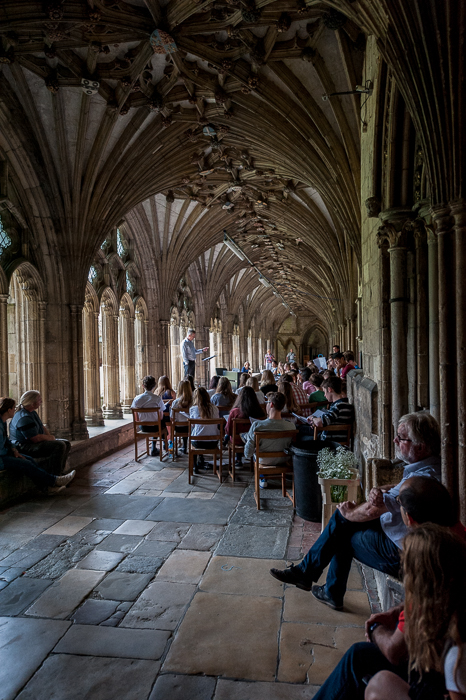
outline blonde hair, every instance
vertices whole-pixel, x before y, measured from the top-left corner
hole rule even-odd
[[[39,391],[35,390],[26,391],[21,397],[19,404],[22,407],[26,408],[35,404],[41,395]]]
[[[271,384],[275,384],[275,379],[273,374],[271,370],[265,370],[262,372],[261,381],[261,386],[264,385]]]
[[[213,405],[210,400],[210,397],[207,391],[204,387],[199,387],[195,391],[193,395],[193,405],[197,406],[199,410],[199,414],[201,419],[208,419],[212,418],[213,409]]]
[[[178,403],[179,408],[188,408],[192,406],[193,400],[193,394],[191,384],[188,380],[181,380],[178,385],[177,392],[177,398],[182,400]]]
[[[231,403],[235,401],[236,397],[232,390],[230,381],[226,376],[221,376],[217,385],[216,393],[221,394],[231,401]]]
[[[294,413],[301,414],[300,406],[296,403],[291,385],[291,383],[281,379],[278,383],[278,392],[284,395],[286,402],[286,408],[288,413]]]
[[[158,384],[157,388],[155,392],[156,395],[161,396],[167,391],[172,392],[173,390],[171,385],[170,380],[167,375],[162,375],[164,376],[159,377]]]
[[[249,386],[253,388],[255,392],[258,392],[259,390],[259,383],[257,377],[249,377],[249,378],[246,383],[246,386]]]

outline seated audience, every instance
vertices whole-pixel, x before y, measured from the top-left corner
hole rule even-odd
[[[337,374],[340,378],[343,378],[343,372],[345,369],[347,365],[345,358],[343,353],[339,352],[340,353],[335,353],[333,356],[333,361],[334,361]]]
[[[252,387],[256,393],[259,403],[264,404],[265,402],[265,397],[263,393],[259,388],[259,383],[257,377],[249,377],[248,381],[247,379],[246,385]]]
[[[282,411],[283,417],[290,421],[296,423],[297,419],[291,414],[301,415],[302,413],[300,406],[296,402],[291,383],[281,379],[278,383],[278,391],[285,396],[285,405]]]
[[[283,419],[281,413],[285,405],[285,396],[278,392],[268,394],[267,411],[267,419],[253,422],[246,438],[244,453],[245,460],[251,459],[254,453],[255,447],[255,432],[273,432],[295,430],[295,425],[291,422]],[[278,438],[280,439],[268,440],[260,443],[260,447],[261,451],[270,452],[280,452],[287,448],[291,442],[291,438]],[[265,466],[270,466],[283,463],[287,461],[286,457],[282,458],[277,458],[263,459],[261,463]],[[267,479],[262,475],[260,475],[260,488],[267,488]]]
[[[175,398],[176,394],[171,385],[170,379],[165,374],[159,378],[157,388],[154,394],[160,396],[163,402],[169,401]],[[168,420],[170,411],[169,412],[169,407],[165,408],[165,403],[164,405],[164,418]]]
[[[193,398],[193,394],[190,383],[187,379],[183,379],[178,383],[177,398],[172,403],[170,407],[170,418],[174,418],[174,410],[177,410],[176,417],[177,422],[187,422],[190,408],[192,406]],[[177,434],[184,433],[187,435],[182,437],[183,443],[182,453],[187,455],[187,442],[188,426],[177,426],[176,430]],[[174,441],[175,437],[173,434],[172,438]]]
[[[328,379],[328,378],[336,376],[336,374],[334,370],[332,369],[328,369],[323,371],[322,376],[324,380]]]
[[[272,367],[271,371],[275,378],[276,377],[280,375],[280,371],[279,364],[276,360],[273,360],[272,363]]]
[[[309,403],[317,402],[321,402],[326,401],[325,394],[321,387],[324,381],[324,377],[318,374],[313,374],[310,381],[312,382],[314,389],[309,396]]]
[[[13,474],[29,477],[40,490],[52,494],[56,494],[64,489],[67,484],[75,477],[76,473],[74,470],[65,475],[58,475],[52,474],[38,466],[37,462],[30,456],[21,454],[9,440],[7,430],[7,421],[13,418],[15,413],[15,402],[13,398],[0,398],[0,471],[5,470]]]
[[[283,370],[282,375],[289,373],[291,370],[291,366],[289,362],[285,362],[283,366]]]
[[[219,380],[215,393],[211,399],[212,404],[219,408],[220,416],[227,414],[234,403],[236,399],[236,395],[232,390],[230,381],[227,377],[223,376]],[[221,409],[226,409],[226,411]]]
[[[217,386],[220,379],[220,375],[214,375],[211,379],[209,385],[208,393],[211,398],[216,392]]]
[[[296,361],[290,363],[290,369],[299,374],[299,367]]]
[[[341,372],[341,378],[344,379],[347,373],[352,369],[359,369],[355,362],[355,358],[352,351],[347,351],[342,354],[346,363],[344,367]]]
[[[277,373],[281,376],[283,376],[285,374],[285,370],[284,366],[282,362],[279,362],[278,365],[278,371]]]
[[[321,417],[309,416],[307,420],[313,430],[314,427],[320,428],[331,425],[347,425],[352,423],[354,419],[354,408],[349,402],[348,398],[342,394],[342,380],[337,377],[331,377],[323,382],[322,386],[325,398],[330,403],[330,407],[326,409]],[[328,433],[324,430],[321,434],[321,440],[330,439],[335,441],[346,440],[346,432],[334,432]],[[306,426],[301,426],[300,430],[305,434],[310,434]]]
[[[37,412],[42,404],[42,397],[39,391],[29,390],[22,395],[19,406],[10,423],[10,439],[15,448],[22,454],[29,456],[41,463],[43,461],[47,462],[47,470],[56,475],[62,475],[66,470],[66,463],[71,447],[69,440],[55,438],[43,424]]]
[[[249,376],[247,373],[242,373],[240,376],[239,380],[239,384],[235,392],[237,394],[239,394],[246,385],[247,380],[248,382]]]
[[[338,345],[333,345],[332,350],[333,353],[337,353],[340,352],[340,346]]]
[[[365,689],[364,677],[370,677],[382,670],[390,670],[406,680],[408,676],[408,651],[404,633],[404,604],[396,606],[385,612],[373,614],[366,622],[366,642],[357,643],[352,646],[314,697],[314,700],[325,700],[337,697],[341,700],[363,700]],[[446,488],[437,479],[413,476],[404,482],[400,488],[399,499],[401,515],[405,524],[410,530],[429,522],[449,528],[465,542],[465,527],[458,521],[454,504]]]
[[[295,383],[295,375],[291,373],[287,373],[283,378],[284,381],[290,383],[293,393],[295,401],[298,405],[303,405],[309,403],[308,395],[302,388],[299,384]],[[304,417],[310,415],[311,411],[310,409],[302,409],[301,413]]]
[[[237,397],[233,409],[230,411],[226,425],[225,433],[232,442],[233,428],[233,420],[242,418],[249,419],[263,420],[264,416],[263,411],[260,405],[253,387],[245,386]],[[243,443],[239,433],[249,429],[242,425],[242,430],[237,432],[236,443],[242,447]],[[242,466],[242,454],[236,453],[236,466]]]
[[[219,418],[219,411],[217,407],[211,403],[210,398],[205,388],[200,387],[193,393],[193,404],[189,410],[189,418],[194,419],[204,419]],[[219,426],[214,424],[196,425],[192,426],[192,430],[191,437],[202,435],[211,435],[214,437],[219,435]],[[210,449],[218,447],[218,439],[210,441],[198,441],[192,440],[192,444],[195,448],[204,449]],[[194,473],[198,473],[198,467],[204,467],[208,466],[204,459],[204,455],[199,455],[199,464],[198,461],[198,456],[194,454]]]
[[[301,386],[308,396],[314,389],[311,380],[311,370],[307,367],[300,370]]]
[[[249,361],[246,361],[241,371],[243,373],[249,374],[251,373],[251,369]]]
[[[275,378],[271,370],[264,370],[261,377],[260,390],[265,396],[270,392],[277,392],[277,386],[275,382]]]
[[[300,564],[291,566],[284,570],[272,569],[270,574],[281,581],[311,592],[317,599],[335,609],[342,610],[345,591],[353,557],[362,563],[394,576],[399,573],[401,543],[408,530],[404,524],[398,499],[401,485],[409,478],[415,476],[427,476],[440,480],[441,472],[440,449],[440,433],[438,423],[428,412],[421,412],[404,415],[400,420],[395,438],[396,456],[408,463],[401,482],[388,490],[372,489],[368,502],[358,506],[353,501],[340,504],[322,533]],[[325,586],[312,586],[313,582],[317,581],[329,563]]]
[[[167,434],[164,413],[164,403],[160,396],[154,393],[156,386],[156,381],[153,376],[149,375],[143,378],[142,384],[145,391],[141,394],[136,396],[132,403],[131,408],[140,409],[146,408],[151,410],[151,412],[138,412],[138,416],[139,420],[151,420],[158,415],[160,415],[162,428],[162,437],[166,438]],[[140,426],[141,432],[147,432],[158,433],[158,425]],[[159,456],[159,451],[156,446],[156,439],[153,439],[151,449],[150,456]],[[157,411],[151,409],[157,409]]]

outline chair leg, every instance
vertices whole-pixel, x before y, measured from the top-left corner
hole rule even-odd
[[[285,472],[282,472],[282,496],[285,497],[286,497],[286,485]]]
[[[257,510],[261,510],[260,501],[260,495],[259,476],[260,478],[259,471],[259,465],[258,463],[254,461],[254,465],[255,487],[255,498],[256,502]]]
[[[189,453],[188,462],[188,482],[191,486],[192,482],[193,472],[193,455],[190,449]]]
[[[220,451],[219,460],[219,466],[218,475],[220,483],[222,483],[222,451]]]

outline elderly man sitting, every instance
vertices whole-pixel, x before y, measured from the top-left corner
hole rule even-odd
[[[353,557],[365,564],[388,574],[397,576],[399,572],[401,544],[407,530],[402,518],[398,498],[401,485],[409,478],[415,476],[427,476],[440,480],[441,472],[440,447],[440,436],[438,423],[427,411],[404,415],[400,420],[395,438],[396,456],[407,462],[402,481],[397,485],[372,490],[368,501],[358,507],[353,501],[340,504],[323,532],[298,566],[291,566],[284,570],[272,569],[270,574],[282,582],[294,585],[313,594],[317,599],[335,609],[342,609],[347,582]],[[317,581],[328,564],[330,564],[325,585],[321,586],[311,585]]]

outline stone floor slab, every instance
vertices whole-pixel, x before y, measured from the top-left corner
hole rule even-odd
[[[27,575],[34,578],[55,579],[61,578],[68,570],[80,561],[87,555],[104,539],[105,535],[97,532],[87,531],[83,530],[66,540],[50,554],[28,570]]]
[[[160,557],[165,558],[176,548],[176,543],[167,541],[153,540],[145,540],[134,550],[133,555],[137,556]]]
[[[141,536],[129,535],[124,535],[110,534],[96,548],[97,551],[101,550],[111,552],[115,552],[130,553],[135,549],[142,540]]]
[[[314,684],[322,684],[331,672],[340,659],[344,652],[336,648],[334,636],[335,628],[327,625],[312,625],[285,623],[281,626],[280,645],[280,662],[278,672],[278,680],[282,682],[299,683],[304,683],[308,680]]]
[[[207,677],[165,674],[159,676],[148,700],[211,700],[215,691],[216,679]]]
[[[269,574],[270,569],[281,565],[281,561],[260,559],[214,556],[211,560],[200,584],[200,590],[215,593],[275,597],[283,597],[284,586]]]
[[[53,650],[57,653],[76,654],[80,655],[155,660],[159,659],[165,650],[166,643],[171,633],[167,631],[153,630],[129,629],[83,625],[76,624],[71,627]]]
[[[214,700],[236,700],[240,699],[249,700],[309,700],[313,698],[318,689],[318,686],[302,685],[295,685],[284,683],[270,683],[266,682],[252,683],[220,679],[217,685],[216,692],[214,696]]]
[[[19,691],[32,676],[69,627],[71,623],[63,621],[38,620],[19,618],[9,618],[1,617],[0,622],[0,684],[2,700],[13,700]],[[38,694],[34,700],[39,699]]]
[[[165,560],[162,558],[146,556],[141,556],[129,555],[117,566],[117,571],[132,573],[151,574],[153,577]]]
[[[98,625],[107,620],[114,614],[119,605],[119,601],[102,600],[88,599],[72,614],[71,618],[76,624],[85,625]]]
[[[76,510],[74,515],[85,516],[91,516],[97,518],[111,518],[117,514],[122,520],[135,519],[145,519],[154,508],[156,504],[143,498],[116,494],[101,494],[93,498],[87,503]]]
[[[293,586],[286,589],[285,594],[284,620],[290,622],[321,623],[336,626],[357,626],[362,627],[371,614],[367,594],[363,591],[348,591],[344,598],[344,611],[335,611],[315,599],[310,592],[306,592]]]
[[[166,561],[160,570],[157,576],[157,580],[172,581],[172,582],[198,584],[210,558],[210,552],[201,552],[189,550],[175,550]]]
[[[126,554],[119,552],[98,550],[94,550],[81,560],[75,567],[79,569],[86,569],[103,571],[108,572],[115,568],[124,558]]]
[[[118,659],[57,654],[49,657],[20,694],[17,700],[82,700],[86,698],[98,700],[135,700],[135,688],[137,688],[137,697],[141,700],[148,697],[158,671],[158,664],[152,661],[128,659]]]
[[[213,499],[206,501],[201,501],[196,499],[176,498],[165,499],[147,516],[146,520],[173,522],[202,523],[209,523],[222,525],[226,524],[230,516],[232,508],[230,504],[221,502],[216,504]]]
[[[57,535],[70,536],[74,535],[81,530],[91,522],[92,522],[92,518],[89,517],[68,515],[56,523],[51,527],[44,531],[43,535]]]
[[[110,533],[113,532],[125,522],[124,520],[108,518],[94,518],[91,523],[84,528],[84,530],[89,530],[97,532],[106,532]]]
[[[114,534],[134,535],[145,536],[151,531],[153,527],[153,523],[143,520],[127,520],[114,531]]]
[[[130,601],[135,600],[140,593],[145,588],[152,578],[151,574],[134,574],[122,572],[111,572],[98,586],[96,591],[102,598],[106,599],[124,601]]]
[[[154,540],[159,540],[170,541],[178,543],[181,542],[182,538],[186,535],[191,526],[189,523],[167,522],[157,522],[149,534],[146,539],[147,541]]]
[[[230,525],[226,531],[216,551],[216,554],[227,556],[250,557],[269,559],[282,559],[285,557],[287,542],[289,531],[289,527],[263,527],[243,525]]]
[[[63,577],[48,588],[26,612],[27,615],[59,619],[65,619],[70,614],[104,577],[106,572],[70,569]]]
[[[32,579],[25,576],[16,579],[0,592],[0,616],[14,616],[18,615],[31,605],[52,583],[52,580]]]
[[[278,649],[278,633],[280,624],[281,600],[277,598],[224,595],[199,592],[195,596],[183,620],[163,666],[164,672],[198,674],[251,680],[272,681],[275,677]]]
[[[179,622],[196,589],[195,585],[160,581],[156,580],[147,587],[126,615],[121,625],[122,627],[154,629],[174,630]]]
[[[184,537],[180,546],[181,549],[189,549],[201,551],[208,551],[212,550],[222,537],[225,528],[223,526],[207,524],[194,524],[191,528],[188,534]]]

